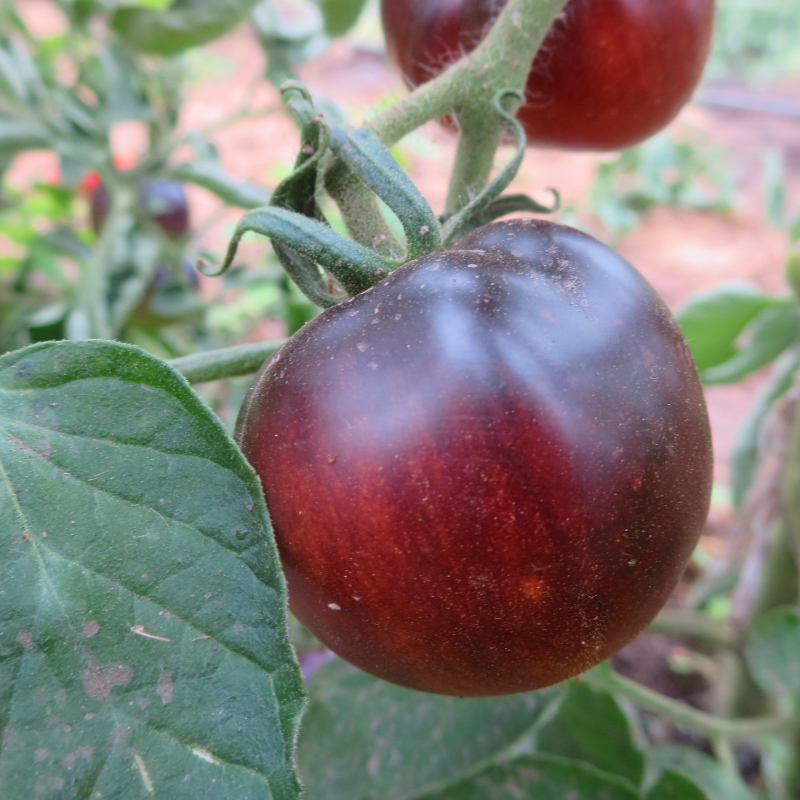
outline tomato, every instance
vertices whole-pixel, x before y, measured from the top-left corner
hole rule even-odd
[[[186,194],[183,185],[177,181],[158,179],[142,181],[138,201],[141,211],[158,226],[172,239],[182,239],[189,231],[189,215]],[[94,231],[100,233],[110,208],[110,197],[104,185],[100,183],[92,192],[90,202],[91,219]]]
[[[702,73],[709,49],[714,15],[714,0],[570,0],[550,31],[534,61],[527,85],[525,103],[518,115],[532,144],[579,150],[610,150],[628,147],[643,141],[666,126],[689,99]],[[433,77],[462,53],[472,49],[505,0],[382,0],[382,12],[388,52],[410,85],[415,86]]]
[[[607,658],[635,637],[655,616],[677,583],[704,523],[710,494],[712,460],[707,412],[693,360],[675,320],[644,278],[619,255],[585,234],[548,221],[512,220],[480,227],[450,251],[436,252],[405,265],[370,290],[325,311],[301,329],[258,374],[239,415],[236,437],[262,482],[296,616],[333,651],[367,672],[412,689],[463,696],[497,695],[531,690],[568,679]]]

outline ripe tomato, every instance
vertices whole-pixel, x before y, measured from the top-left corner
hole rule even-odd
[[[602,661],[634,638],[657,614],[678,580],[705,521],[710,491],[712,461],[707,413],[696,370],[679,328],[654,290],[627,261],[589,236],[549,221],[512,220],[488,224],[463,239],[455,250],[433,253],[403,266],[375,287],[322,313],[300,330],[258,375],[240,412],[236,436],[261,479],[287,578],[291,609],[329,648],[360,668],[392,682],[430,692],[468,696],[514,694],[562,681]]]
[[[638,144],[667,125],[690,97],[702,73],[710,45],[715,0],[570,0],[547,36],[535,60],[527,84],[525,103],[518,115],[532,144],[582,150],[614,150]],[[382,12],[388,52],[412,87],[432,78],[460,55],[474,48],[487,26],[505,4],[505,0],[382,0]]]

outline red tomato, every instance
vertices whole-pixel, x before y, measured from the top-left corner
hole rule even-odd
[[[629,263],[593,238],[549,221],[513,220],[480,227],[449,251],[433,253],[406,264],[372,289],[325,311],[302,328],[258,374],[239,415],[236,437],[262,482],[286,576],[292,610],[329,648],[365,671],[405,686],[435,693],[471,696],[519,693],[562,681],[595,665],[628,643],[651,621],[671,593],[698,539],[709,504],[712,461],[708,420],[698,374],[678,326],[658,296]]]
[[[525,103],[518,115],[532,144],[577,150],[613,150],[633,146],[665,127],[688,101],[702,73],[709,49],[714,15],[714,0],[571,0],[555,22],[536,57],[527,83]],[[412,87],[430,79],[462,54],[474,48],[487,26],[505,4],[504,0],[382,0],[382,12],[388,52]]]

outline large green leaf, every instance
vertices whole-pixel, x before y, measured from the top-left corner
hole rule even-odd
[[[773,362],[776,358],[796,341],[800,335],[800,309],[796,302],[790,300],[766,308],[762,311],[745,326],[739,338],[743,341],[736,353],[729,359],[704,371],[701,376],[704,384],[729,383],[738,381],[755,371]]]
[[[117,8],[111,19],[111,26],[129,46],[141,52],[164,56],[174,56],[190,48],[205,44],[226,34],[239,25],[256,5],[259,0],[176,0],[167,10],[159,11],[145,8],[129,7]]]
[[[305,701],[300,674],[288,642],[284,583],[257,479],[213,415],[172,368],[135,347],[104,341],[42,343],[0,358],[0,554],[0,798],[33,798],[200,799],[291,800],[300,793],[292,765],[297,726]]]
[[[790,694],[800,699],[800,610],[793,607],[780,607],[758,619],[750,631],[747,642],[747,657],[754,679],[767,694],[777,697],[785,697]]]
[[[717,286],[713,289],[696,295],[678,312],[677,317],[700,372],[728,360],[736,353],[735,343],[745,326],[764,309],[780,301],[748,284],[731,282]]]
[[[636,786],[640,784],[644,775],[645,761],[641,752],[634,742],[630,721],[613,695],[607,692],[594,689],[585,682],[571,681],[560,703],[557,714],[537,732],[537,751],[587,762],[601,770],[623,777]]]
[[[478,774],[451,787],[425,795],[424,800],[508,800],[513,797],[528,800],[559,800],[563,798],[571,800],[639,800],[640,795],[631,785],[616,776],[610,775],[582,762],[542,755],[519,757],[507,764],[490,766]]]
[[[321,668],[309,685],[311,700],[301,733],[298,756],[305,800],[405,800],[459,780],[492,761],[531,728],[558,689],[498,698],[463,699],[411,691],[374,678],[337,659]]]

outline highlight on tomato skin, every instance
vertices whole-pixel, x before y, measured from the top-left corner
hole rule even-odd
[[[708,419],[696,369],[677,325],[659,297],[629,263],[596,240],[567,227],[540,220],[512,220],[485,225],[448,250],[406,264],[370,290],[323,312],[298,332],[256,378],[240,413],[235,436],[262,482],[288,584],[290,606],[299,619],[333,651],[367,672],[415,690],[463,696],[499,695],[532,690],[568,679],[609,657],[635,637],[658,613],[679,579],[705,522],[710,494],[712,460]]]
[[[529,75],[525,102],[518,115],[532,145],[579,150],[616,150],[636,145],[665,127],[688,101],[701,76],[709,52],[714,18],[714,0],[570,0],[544,41]],[[475,47],[487,27],[505,4],[505,0],[382,0],[382,14],[388,54],[412,87],[431,79],[457,58]]]

